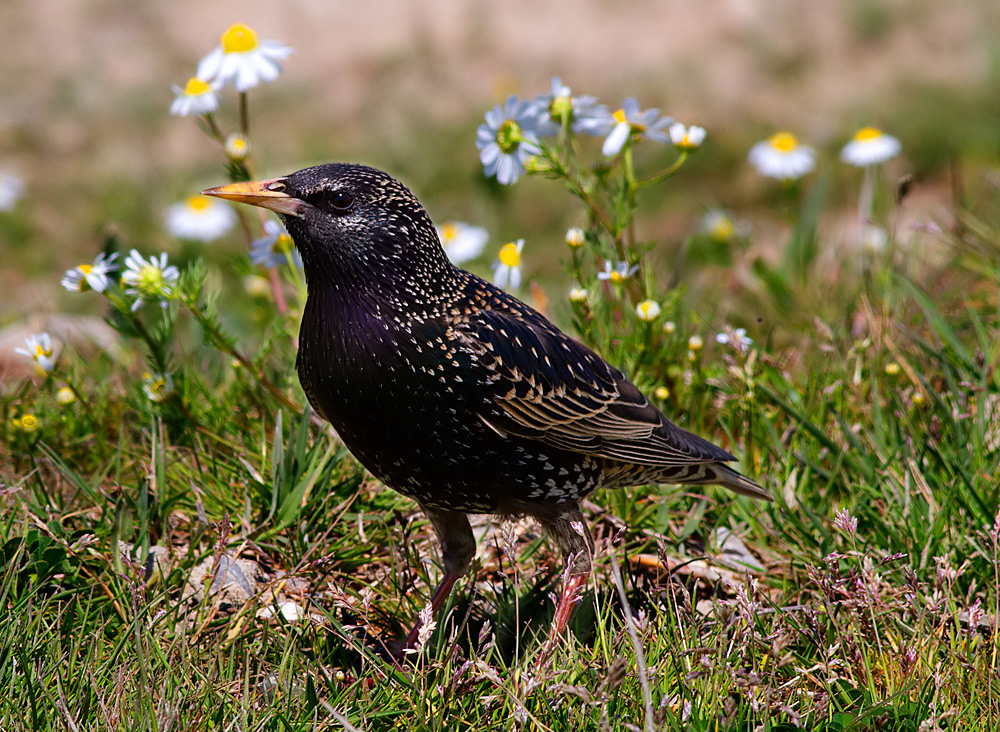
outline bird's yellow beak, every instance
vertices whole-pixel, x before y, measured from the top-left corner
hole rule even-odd
[[[304,208],[310,204],[285,192],[285,182],[279,178],[265,180],[235,183],[203,190],[201,195],[206,195],[265,208],[281,214],[302,217]]]

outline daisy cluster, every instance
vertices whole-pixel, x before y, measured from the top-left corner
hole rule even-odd
[[[218,93],[230,83],[241,95],[264,82],[273,82],[281,71],[281,63],[293,53],[292,48],[280,42],[272,40],[260,40],[255,30],[245,24],[234,24],[222,34],[219,44],[200,61],[194,75],[182,86],[173,86],[175,97],[170,110],[171,114],[180,116],[199,115],[209,115],[219,107]]]
[[[791,132],[779,131],[767,139],[756,144],[749,150],[748,159],[761,175],[787,181],[798,179],[813,171],[816,166],[816,154],[813,148],[803,143]],[[884,163],[901,152],[901,143],[897,138],[873,127],[864,127],[857,132],[841,150],[840,158],[843,162],[862,168],[867,168]]]
[[[182,86],[173,86],[175,96],[170,109],[172,114],[180,116],[196,116],[201,118],[203,129],[222,145],[236,180],[249,175],[246,163],[251,146],[248,134],[247,92],[263,83],[274,81],[280,75],[282,62],[292,54],[292,48],[276,40],[261,40],[254,29],[244,24],[234,24],[222,33],[219,44],[200,60],[193,76]],[[228,203],[199,196],[193,196],[168,208],[164,220],[167,230],[175,237],[193,241],[210,242],[226,234],[236,224],[237,216]],[[240,95],[240,131],[224,135],[213,116],[220,104],[219,93],[230,84]],[[262,259],[273,261],[283,258],[280,252],[266,253],[261,243],[256,252],[255,261]],[[279,235],[269,235],[273,246]]]
[[[165,309],[169,300],[173,299],[180,272],[176,266],[168,264],[167,254],[154,255],[146,259],[134,248],[124,261],[124,269],[117,281],[111,276],[118,270],[117,253],[101,253],[91,262],[80,264],[66,271],[61,281],[62,286],[68,291],[80,293],[90,291],[105,293],[116,284],[120,287],[120,293],[129,299],[129,309],[134,312],[140,309],[146,301],[156,301]]]
[[[603,137],[602,154],[608,158],[615,158],[640,139],[672,144],[684,151],[696,149],[705,139],[705,130],[696,126],[688,127],[662,114],[655,108],[643,110],[635,97],[629,97],[614,111],[590,95],[575,96],[558,76],[551,80],[550,91],[529,101],[512,96],[486,113],[484,122],[477,130],[476,143],[486,175],[503,184],[513,184],[525,172],[529,159],[543,154],[544,138],[568,132]]]

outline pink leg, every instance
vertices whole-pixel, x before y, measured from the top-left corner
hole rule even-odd
[[[572,612],[582,595],[589,576],[585,574],[574,574],[566,578],[552,624],[540,654],[536,660],[536,668],[541,667],[547,661],[560,637],[562,636]]]
[[[431,597],[431,606],[432,616],[436,616],[440,609],[446,601],[455,583],[462,575],[459,573],[446,573]],[[402,650],[412,649],[416,646],[419,632],[421,625],[419,619],[403,641]]]

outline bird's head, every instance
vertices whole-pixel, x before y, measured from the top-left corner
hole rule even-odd
[[[203,194],[266,208],[278,213],[301,253],[309,282],[350,279],[372,281],[388,276],[406,275],[434,277],[450,267],[431,221],[416,197],[401,183],[388,174],[373,168],[356,164],[334,163],[304,169],[280,178],[231,184],[205,190]]]

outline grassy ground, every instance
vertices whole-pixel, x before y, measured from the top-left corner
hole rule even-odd
[[[594,494],[584,504],[597,544],[594,576],[565,636],[549,661],[537,664],[563,571],[532,522],[475,523],[480,552],[424,646],[401,666],[386,660],[385,645],[403,636],[426,605],[441,572],[432,531],[413,503],[377,484],[308,410],[293,371],[295,318],[279,315],[272,300],[242,286],[253,269],[236,238],[210,248],[171,242],[171,261],[186,266],[184,291],[207,279],[192,307],[147,305],[135,319],[103,300],[57,290],[61,258],[105,245],[120,252],[163,244],[161,209],[194,180],[222,182],[222,168],[185,142],[178,163],[150,132],[168,128],[161,99],[143,101],[157,121],[122,134],[136,147],[123,173],[101,173],[90,151],[29,169],[52,186],[0,220],[5,265],[0,279],[17,294],[1,311],[30,310],[32,299],[85,309],[111,324],[115,347],[100,349],[73,339],[50,375],[0,380],[0,730],[582,730],[997,730],[1000,726],[997,620],[1000,610],[1000,196],[995,177],[956,164],[989,165],[996,148],[994,83],[903,88],[883,116],[900,135],[919,188],[902,206],[891,206],[893,178],[882,179],[876,218],[891,232],[886,250],[871,253],[849,243],[859,171],[827,161],[801,189],[762,182],[744,163],[752,131],[734,123],[691,159],[681,185],[643,191],[636,228],[640,240],[655,240],[643,270],[665,311],[654,328],[643,332],[609,287],[589,321],[565,302],[563,230],[585,218],[558,187],[532,180],[507,188],[485,179],[470,145],[479,116],[433,117],[398,109],[389,71],[362,86],[381,106],[351,116],[370,150],[355,156],[355,137],[336,138],[328,115],[288,111],[316,92],[292,91],[255,117],[255,126],[280,139],[281,160],[362,159],[403,175],[439,219],[458,218],[489,226],[492,248],[474,267],[482,275],[500,242],[526,235],[527,273],[538,287],[521,293],[630,374],[673,420],[741,455],[741,469],[774,493],[765,506],[713,489],[686,492],[668,485]],[[714,200],[753,218],[750,235],[722,244],[690,236],[691,223]],[[911,223],[938,215],[913,208],[927,190],[954,203],[945,231],[915,232]],[[144,371],[170,370],[174,393],[154,402],[142,388]],[[746,351],[723,346],[712,337],[729,322],[754,338]],[[859,25],[877,38],[881,21],[874,3],[852,3]],[[659,145],[636,159],[643,171],[667,153]],[[40,273],[47,286],[26,285],[22,272]],[[786,107],[810,108],[807,99],[788,94]],[[822,85],[802,82],[817,98],[829,93]],[[330,66],[309,61],[323,82]],[[765,97],[767,124],[779,116]]]
[[[708,343],[692,362],[680,335],[653,354],[609,353],[644,378],[643,389],[669,383],[668,415],[743,454],[743,468],[774,492],[776,502],[764,506],[711,489],[703,494],[653,487],[593,495],[586,507],[598,544],[595,575],[569,635],[541,669],[535,663],[561,576],[557,560],[529,522],[481,527],[480,555],[422,652],[400,669],[380,656],[380,641],[398,638],[423,608],[440,571],[429,527],[411,503],[372,482],[323,426],[280,406],[259,381],[192,336],[190,321],[179,319],[173,343],[176,395],[153,405],[113,358],[101,353],[86,361],[65,353],[59,379],[4,383],[1,393],[3,475],[0,588],[0,729],[72,729],[395,729],[994,730],[1000,723],[995,624],[1000,600],[997,477],[1000,473],[1000,399],[996,209],[983,203],[942,246],[942,265],[913,267],[898,250],[831,280],[813,268],[778,286],[772,276],[735,296],[746,312],[768,313],[748,354]],[[268,334],[256,352],[255,367],[296,404],[304,403],[290,368],[292,348],[276,326],[248,324]],[[36,432],[13,429],[9,418],[30,408],[42,424]],[[750,556],[717,544],[720,526],[741,537]],[[54,395],[63,379],[83,398],[61,406]],[[682,297],[672,311],[680,324],[696,322]]]

